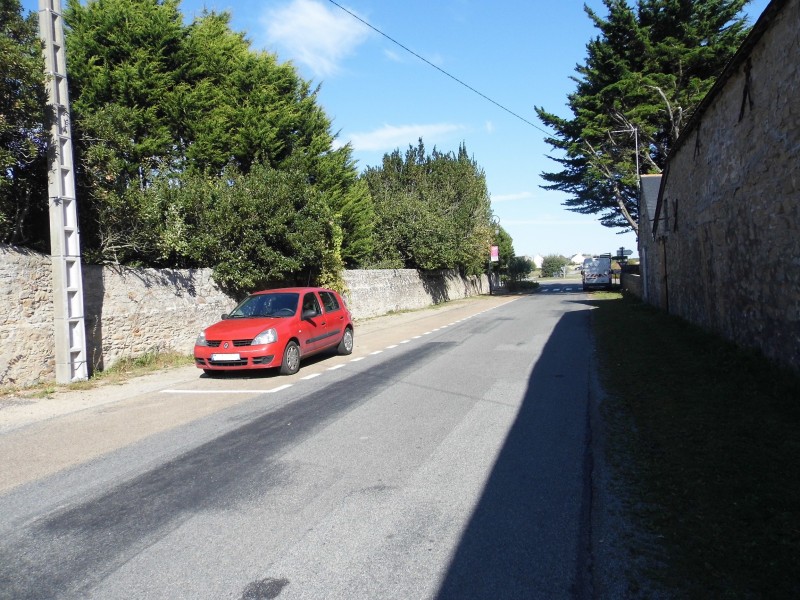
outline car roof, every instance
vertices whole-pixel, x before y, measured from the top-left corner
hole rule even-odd
[[[259,295],[273,293],[304,293],[313,291],[320,292],[336,292],[327,288],[315,287],[286,287],[284,288],[278,288],[258,291],[251,294],[252,295]]]

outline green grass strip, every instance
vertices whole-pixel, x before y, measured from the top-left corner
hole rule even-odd
[[[800,377],[700,329],[631,298],[608,294],[593,297],[593,320],[603,383],[608,395],[602,410],[608,430],[610,460],[627,488],[629,514],[656,539],[662,538],[666,561],[648,575],[683,598],[800,598]]]

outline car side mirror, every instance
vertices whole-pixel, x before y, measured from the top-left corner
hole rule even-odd
[[[223,313],[221,316],[221,320],[225,320],[228,319],[229,315],[227,313]]]
[[[313,309],[305,309],[302,313],[302,318],[303,320],[307,320],[312,319],[318,315],[317,311]]]

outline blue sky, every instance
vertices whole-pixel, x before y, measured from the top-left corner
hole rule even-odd
[[[180,6],[188,21],[205,8],[232,13],[232,28],[246,33],[255,48],[276,53],[280,61],[291,61],[304,78],[321,85],[319,101],[333,121],[341,143],[351,142],[360,169],[379,164],[384,154],[400,147],[402,151],[422,137],[427,150],[455,151],[462,142],[486,174],[493,210],[505,230],[512,236],[517,255],[595,253],[636,247],[636,235],[602,227],[594,216],[565,211],[562,193],[542,190],[541,172],[557,170],[559,165],[546,157],[551,150],[543,141],[546,134],[459,83],[370,28],[328,0],[183,0]],[[418,55],[539,128],[534,105],[567,117],[566,97],[576,88],[571,78],[576,64],[584,62],[587,42],[597,34],[579,0],[335,0],[339,4]],[[754,22],[769,0],[754,0],[746,10]],[[602,0],[586,0],[585,4],[605,17]],[[36,10],[36,0],[23,0],[26,9]]]

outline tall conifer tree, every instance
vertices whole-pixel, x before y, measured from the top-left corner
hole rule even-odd
[[[547,141],[560,154],[551,158],[562,166],[562,170],[541,174],[548,183],[544,188],[566,192],[569,196],[563,204],[570,210],[586,214],[598,214],[603,225],[637,230],[638,174],[660,172],[671,148],[690,116],[742,42],[747,32],[743,8],[748,0],[638,0],[634,8],[624,0],[603,0],[609,15],[604,19],[589,8],[584,9],[601,33],[588,43],[586,62],[576,68],[576,89],[567,99],[573,116],[564,118],[537,106],[539,119],[555,132]]]
[[[3,0],[0,4],[0,242],[29,246],[44,252],[49,251],[46,150],[49,136],[49,121],[45,112],[44,62],[38,32],[36,15],[32,13],[23,18],[19,0]]]

